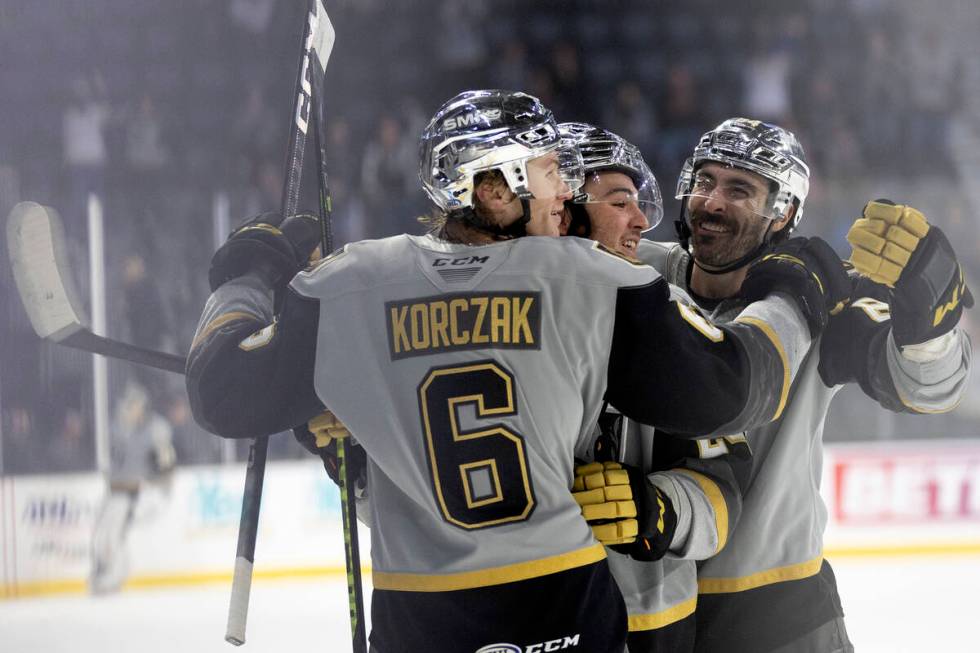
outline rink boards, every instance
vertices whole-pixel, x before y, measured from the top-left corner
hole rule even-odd
[[[825,552],[830,559],[856,556],[980,554],[980,440],[963,441],[889,442],[827,446],[821,490],[829,513]],[[243,465],[181,467],[166,484],[146,488],[134,507],[132,524],[122,550],[128,565],[128,586],[166,586],[230,580],[234,560],[244,474]],[[21,476],[0,478],[0,598],[86,591],[90,572],[93,531],[106,490],[104,482],[96,473],[58,476]],[[254,568],[257,579],[343,573],[344,561],[338,493],[316,460],[269,463]],[[369,560],[366,529],[362,526],[362,559]]]

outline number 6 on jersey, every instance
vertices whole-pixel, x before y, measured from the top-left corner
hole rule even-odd
[[[499,422],[464,431],[460,426],[462,408],[473,404],[476,420],[517,414],[512,374],[493,361],[481,361],[474,364],[431,369],[420,385],[418,391],[423,430],[434,491],[443,516],[448,522],[465,529],[477,529],[526,520],[533,510],[535,504],[523,437]]]

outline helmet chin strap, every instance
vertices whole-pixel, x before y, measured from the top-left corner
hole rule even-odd
[[[738,269],[759,257],[771,248],[772,228],[776,220],[770,220],[762,239],[759,245],[743,256],[724,265],[718,266],[702,264],[692,252],[692,261],[697,267],[707,274],[716,275],[724,274]],[[691,252],[690,244],[692,233],[691,229],[686,220],[684,203],[682,201],[679,219],[675,221],[675,228],[680,243],[686,251]]]

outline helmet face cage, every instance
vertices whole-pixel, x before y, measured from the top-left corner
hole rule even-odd
[[[527,161],[559,149],[560,141],[557,125],[550,111],[532,96],[523,93],[496,90],[465,91],[444,104],[423,131],[420,141],[420,180],[426,193],[440,209],[449,212],[473,206],[474,179],[478,173],[496,169],[502,173],[510,189],[521,199],[533,199],[528,186]],[[574,162],[566,158],[566,166],[573,166]]]
[[[769,193],[764,209],[755,212],[768,219],[782,219],[792,205],[797,207],[788,230],[795,229],[803,217],[803,207],[809,188],[809,170],[802,147],[793,133],[774,125],[745,118],[732,118],[702,136],[691,157],[685,162],[678,180],[676,199],[699,195],[695,190],[695,181],[698,170],[704,163],[713,162],[755,173],[775,184],[775,191]]]
[[[631,179],[636,187],[636,194],[628,197],[620,193],[612,199],[596,198],[584,192],[577,193],[572,202],[583,204],[606,202],[634,201],[647,218],[649,225],[648,230],[658,225],[663,216],[663,204],[659,186],[653,173],[644,160],[638,148],[619,136],[607,130],[583,123],[560,123],[560,128],[564,142],[575,143],[582,157],[586,180],[599,173],[611,171],[623,173]]]

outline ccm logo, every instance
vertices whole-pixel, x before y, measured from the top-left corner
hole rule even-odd
[[[476,256],[470,256],[451,259],[447,258],[438,258],[433,260],[432,267],[456,266],[482,264],[486,263],[489,259],[488,255],[483,257]]]
[[[449,130],[475,124],[481,121],[494,121],[499,119],[502,113],[501,109],[489,109],[487,110],[468,113],[457,117],[446,119],[443,123],[443,128]]]
[[[508,643],[499,643],[486,646],[480,648],[474,653],[549,653],[574,647],[578,647],[580,635],[575,633],[575,635],[530,645],[523,649],[519,646]]]

